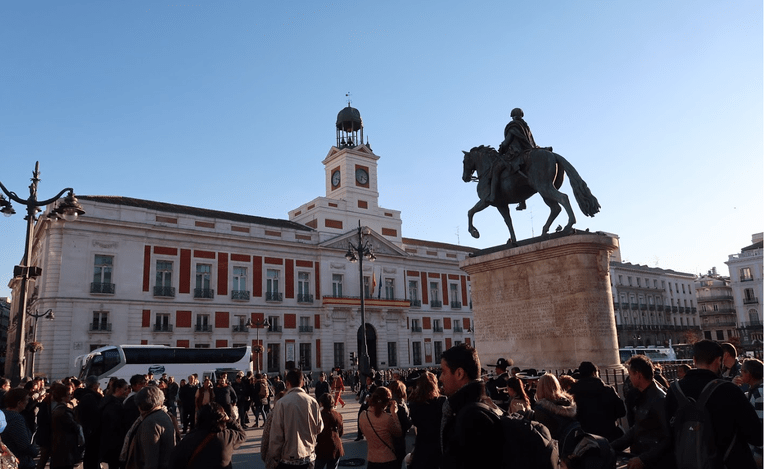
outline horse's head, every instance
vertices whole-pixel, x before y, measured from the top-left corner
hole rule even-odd
[[[463,166],[463,174],[462,178],[464,182],[470,182],[474,179],[472,175],[476,169],[473,159],[472,154],[472,150],[468,152],[463,151],[464,155]]]
[[[472,148],[469,152],[464,152],[463,171],[463,176],[462,178],[464,182],[470,182],[479,178],[490,166],[494,158],[498,157],[496,150],[489,146],[481,146]],[[472,174],[477,171],[477,177],[473,178]]]

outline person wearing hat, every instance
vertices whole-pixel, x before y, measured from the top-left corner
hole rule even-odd
[[[487,365],[495,367],[496,376],[488,381],[485,386],[486,392],[496,405],[506,411],[508,410],[510,398],[506,390],[508,385],[509,377],[507,370],[514,363],[504,358],[498,358],[496,365]]]

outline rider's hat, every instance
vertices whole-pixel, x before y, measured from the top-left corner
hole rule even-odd
[[[524,115],[522,109],[518,108],[514,108],[511,112],[511,116],[512,118],[519,117],[523,117]]]

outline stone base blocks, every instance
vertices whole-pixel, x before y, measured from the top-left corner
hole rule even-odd
[[[482,254],[462,261],[459,266],[471,276],[472,297],[475,328],[475,343],[483,365],[495,363],[499,357],[512,358],[517,367],[553,370],[574,369],[583,361],[590,361],[602,368],[620,368],[616,327],[611,297],[612,293],[609,274],[609,256],[618,246],[617,236],[601,233],[577,233],[556,237],[513,248]]]

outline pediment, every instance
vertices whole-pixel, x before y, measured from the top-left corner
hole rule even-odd
[[[375,255],[379,255],[403,257],[408,257],[409,254],[381,235],[368,227],[362,227],[364,231],[368,230],[370,234],[364,236],[364,240],[370,240],[372,244]],[[358,233],[357,228],[330,239],[318,245],[323,248],[347,250],[349,243],[357,244],[358,240]]]
[[[338,157],[343,153],[352,154],[356,156],[360,156],[376,160],[380,159],[366,144],[362,144],[357,146],[353,148],[342,148],[342,149],[332,146],[328,153],[322,163],[325,164]]]

